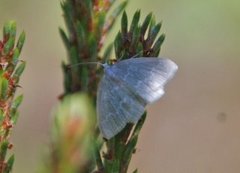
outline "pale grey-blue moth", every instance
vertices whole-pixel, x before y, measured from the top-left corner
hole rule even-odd
[[[164,94],[164,86],[174,75],[178,68],[176,64],[172,61],[168,59],[163,58],[149,57],[141,57],[139,58],[132,58],[125,60],[120,61],[115,64],[111,65],[103,64],[104,68],[104,74],[100,82],[98,90],[97,101],[97,106],[98,124],[103,137],[110,139],[118,133],[125,127],[127,123],[136,123],[140,119],[144,112],[147,105],[156,101]]]

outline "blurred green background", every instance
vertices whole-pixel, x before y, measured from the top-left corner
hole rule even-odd
[[[166,40],[162,48],[161,55],[173,59],[179,66],[179,70],[176,76],[166,88],[166,94],[160,101],[148,107],[148,116],[140,138],[137,151],[132,163],[131,168],[139,167],[140,172],[147,173],[236,173],[240,171],[240,76],[240,0],[234,0],[194,0],[160,0],[130,0],[127,10],[130,17],[139,8],[142,12],[142,18],[151,11],[155,14],[157,21],[163,21],[163,31],[166,35]],[[66,52],[61,41],[58,31],[58,26],[64,26],[60,4],[60,0],[0,0],[0,27],[8,20],[13,19],[17,21],[19,34],[24,28],[27,35],[26,43],[23,49],[22,59],[27,60],[27,67],[22,79],[19,91],[24,93],[25,98],[21,108],[21,115],[12,137],[16,159],[14,173],[31,173],[36,170],[48,144],[51,113],[53,107],[57,102],[57,98],[62,92],[62,73],[60,67],[61,61],[66,59]],[[117,32],[119,23],[114,27]]]

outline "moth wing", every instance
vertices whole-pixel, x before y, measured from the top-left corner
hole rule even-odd
[[[178,68],[176,64],[172,61],[168,59],[163,58],[149,57],[145,58],[144,56],[140,58],[133,58],[121,61],[113,65],[111,69],[112,73],[127,86],[139,96],[144,99],[147,104],[154,102],[160,98],[164,93],[164,86],[174,75]]]
[[[146,104],[143,100],[120,81],[106,74],[105,74],[101,80],[99,86],[97,98],[97,112],[98,118],[99,128],[102,134],[105,138],[109,139],[114,136],[118,133],[125,127],[127,123],[136,123],[140,118],[144,112]]]

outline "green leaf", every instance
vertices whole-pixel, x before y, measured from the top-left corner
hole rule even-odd
[[[10,33],[10,37],[14,39],[15,41],[16,35],[16,22],[15,21],[11,21],[10,23],[11,27]]]
[[[62,39],[66,48],[69,49],[70,47],[69,39],[68,38],[66,34],[62,28],[59,28],[59,32]]]
[[[150,43],[151,45],[153,43],[157,36],[159,32],[161,27],[161,23],[156,24],[158,25],[153,26],[151,30],[149,31],[149,35],[148,40]]]
[[[112,160],[105,160],[105,163],[104,164],[106,173],[111,173],[112,172],[112,168],[113,162]]]
[[[11,114],[11,120],[13,124],[16,124],[20,114],[19,113],[19,112],[15,110],[14,112],[12,109]]]
[[[97,39],[93,33],[92,32],[89,36],[87,45],[89,46],[88,48],[91,52],[90,60],[93,61],[95,61],[97,57],[97,52],[98,48]]]
[[[70,53],[70,64],[74,64],[78,63],[78,58],[79,60],[78,55],[77,48],[74,46],[72,46],[69,51]],[[75,70],[73,69],[77,69],[73,67],[72,69]]]
[[[15,66],[17,64],[19,57],[20,53],[18,48],[15,48],[14,52],[13,53],[12,62]]]
[[[119,173],[120,167],[120,161],[118,159],[114,159],[116,160],[113,160],[112,169],[111,168],[111,173]],[[110,172],[109,171],[109,173],[110,173]]]
[[[12,124],[16,124],[17,120],[19,116],[19,112],[17,110],[21,103],[22,103],[23,99],[23,95],[18,95],[20,96],[16,96],[18,97],[12,102],[10,115],[11,119],[11,121],[14,123]]]
[[[123,16],[122,14],[121,25],[121,29],[122,35],[126,35],[128,31],[128,20],[126,12],[124,10]]]
[[[106,15],[106,11],[104,11],[98,14],[98,18],[97,29],[98,27],[97,32],[95,36],[97,37],[101,37],[102,36],[98,33],[101,33],[103,27],[105,22]]]
[[[136,30],[137,27],[138,29],[139,18],[140,20],[140,14],[141,14],[140,10],[137,10],[134,15],[132,21],[129,32],[132,33]]]
[[[0,147],[0,160],[5,160],[5,158],[6,156],[9,143],[9,142],[5,140],[1,142]]]
[[[146,17],[141,27],[141,35],[144,36],[145,36],[145,34],[149,25],[150,22],[152,18],[152,13],[149,13]]]
[[[6,23],[5,24],[3,30],[3,35],[5,39],[12,38],[15,42],[16,32],[16,22],[14,21],[10,21]]]
[[[16,109],[19,107],[23,100],[23,95],[20,95],[16,97],[16,98],[12,103],[11,108]]]
[[[65,24],[66,24],[68,31],[69,32],[71,33],[73,30],[73,24],[72,19],[73,21],[72,15],[71,15],[73,10],[69,2],[65,1],[62,1],[61,4],[62,9],[64,13]]]
[[[151,35],[151,33],[156,24],[155,17],[153,16],[150,22],[148,32],[148,37],[152,36]]]
[[[147,112],[145,112],[142,116],[141,118],[137,123],[132,134],[132,137],[137,136],[139,133],[145,121],[147,114]]]
[[[121,52],[121,50],[123,46],[123,41],[121,35],[121,34],[119,31],[114,41],[115,55],[118,60],[122,55]]]
[[[15,159],[14,155],[11,155],[7,162],[6,169],[5,168],[4,173],[10,173],[12,170]]]
[[[20,77],[24,70],[26,65],[26,62],[22,62],[17,68],[15,71],[14,76],[14,77],[18,77],[16,78]]]
[[[71,70],[73,69],[69,69],[69,68],[63,61],[62,63],[62,67],[64,78],[64,89],[65,93],[70,93],[71,91],[72,81]]]
[[[132,157],[132,155],[134,151],[138,140],[138,136],[134,136],[128,143],[125,147],[126,148],[124,153],[123,155],[124,161],[123,159],[124,165],[129,165],[130,161]]]
[[[81,4],[86,4],[86,8],[87,8],[86,12],[87,12],[86,16],[91,16],[91,13],[93,13],[93,1],[91,0],[87,0],[83,3]],[[80,4],[80,3],[79,2],[79,4]],[[86,26],[86,25],[85,24],[85,26]]]
[[[15,40],[14,38],[10,37],[6,43],[5,44],[3,50],[4,48],[4,53],[5,55],[9,54],[11,50],[12,50],[14,46]]]
[[[79,50],[83,49],[87,41],[87,37],[86,39],[87,34],[83,26],[80,21],[77,21],[76,26],[76,31],[77,35],[78,45]]]
[[[137,26],[133,32],[131,46],[132,49],[130,50],[135,50],[135,52],[130,52],[134,54],[130,55],[133,56],[137,54],[139,52],[136,52],[136,49],[138,44],[140,40],[140,28],[138,27]]]
[[[9,37],[11,30],[11,25],[8,23],[10,22],[6,23],[5,24],[3,28],[3,34],[4,38],[9,38]]]
[[[24,30],[20,35],[17,43],[17,47],[19,50],[20,53],[21,51],[25,41],[25,36],[26,38]]]
[[[5,100],[7,97],[8,92],[8,88],[9,84],[7,79],[3,78],[1,82],[1,93],[0,91],[1,95],[1,99]]]
[[[161,46],[165,39],[165,35],[163,34],[159,36],[159,37],[152,48],[153,56],[158,56],[159,52],[160,52]]]

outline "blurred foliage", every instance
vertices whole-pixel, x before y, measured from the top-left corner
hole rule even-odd
[[[94,156],[92,151],[95,145],[93,137],[95,126],[95,113],[93,103],[91,99],[87,95],[82,93],[83,94],[75,94],[66,96],[59,105],[54,112],[54,122],[52,130],[52,142],[50,146],[50,150],[49,154],[50,156],[45,159],[45,165],[41,168],[40,172],[47,173],[51,173],[55,172],[62,173],[91,172],[92,167],[88,164],[89,160],[94,160]],[[89,165],[89,168],[84,166]]]
[[[25,34],[23,31],[20,35],[16,43],[16,24],[13,20],[5,24],[3,28],[3,38],[0,42],[0,173],[8,173],[12,171],[14,161],[14,157],[13,153],[10,157],[7,157],[8,151],[14,146],[9,140],[13,127],[16,123],[19,115],[18,108],[21,103],[23,99],[22,95],[15,97],[15,93],[18,86],[19,88],[19,79],[25,68],[25,62],[18,60],[25,40]]]

